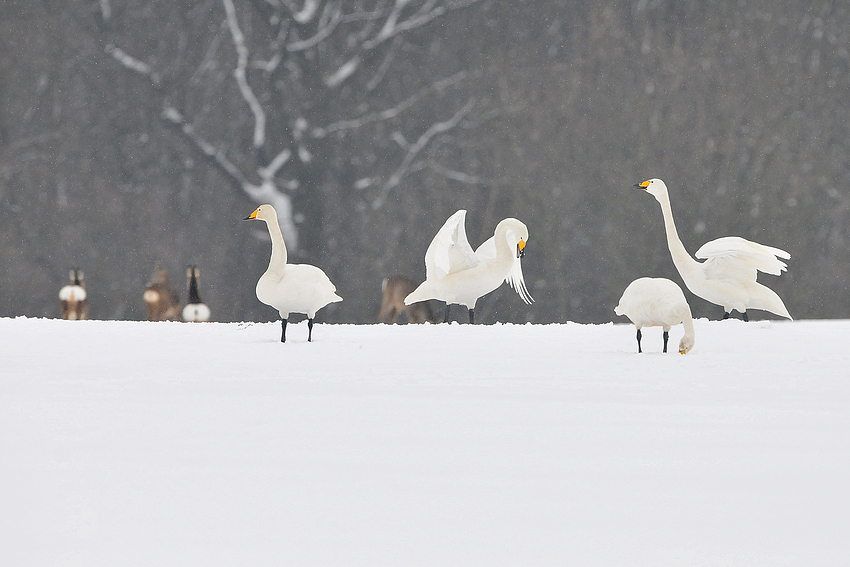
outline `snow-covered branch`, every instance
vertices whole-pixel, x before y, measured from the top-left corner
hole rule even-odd
[[[160,86],[160,79],[158,74],[147,64],[133,57],[122,50],[112,45],[107,45],[105,48],[106,53],[110,55],[117,61],[125,67],[135,72],[148,77],[153,82],[155,86]]]
[[[291,153],[288,149],[280,152],[267,167],[257,170],[261,181],[259,185],[251,182],[239,168],[222,151],[199,134],[178,109],[164,101],[162,113],[162,118],[174,126],[204,155],[208,158],[241,187],[244,192],[256,203],[271,203],[278,212],[282,232],[292,250],[296,250],[298,243],[298,231],[293,219],[291,198],[274,183],[274,177],[290,158]],[[105,48],[106,52],[127,69],[147,77],[156,88],[162,87],[159,77],[152,67],[116,47],[110,45]],[[232,4],[231,0],[223,0]]]
[[[312,37],[302,40],[293,41],[287,44],[286,49],[291,52],[302,51],[313,47],[331,35],[342,19],[342,10],[339,4],[329,7],[329,16],[326,22],[322,22],[316,32]]]
[[[418,9],[414,15],[406,19],[399,21],[400,16],[411,0],[396,0],[396,3],[381,29],[375,37],[363,44],[363,49],[370,50],[401,33],[423,26],[438,17],[446,13],[449,9],[444,5],[438,4],[438,0],[428,0]]]
[[[163,110],[163,117],[169,122],[178,127],[185,136],[205,155],[212,160],[235,181],[240,185],[245,193],[256,203],[268,203],[273,205],[278,213],[281,229],[288,245],[293,250],[297,250],[298,240],[298,231],[293,221],[291,199],[276,186],[273,180],[274,174],[289,158],[289,151],[281,152],[272,162],[270,166],[259,171],[263,181],[258,185],[250,182],[236,165],[221,151],[195,131],[193,127],[176,108],[166,105]]]
[[[448,120],[434,124],[425,131],[416,141],[408,146],[406,155],[397,169],[384,184],[380,193],[372,204],[373,209],[377,209],[383,206],[390,191],[397,187],[410,168],[415,158],[428,144],[434,137],[455,128],[460,122],[474,107],[475,99],[471,98],[464,107],[459,110]]]
[[[478,176],[465,173],[449,169],[433,161],[430,161],[427,166],[433,171],[449,179],[471,185],[476,185],[482,183],[482,178]]]
[[[111,9],[110,0],[100,0],[101,14],[104,22],[108,22],[111,17]]]
[[[163,118],[180,129],[183,134],[205,155],[214,161],[237,182],[244,187],[250,184],[247,179],[238,168],[227,158],[225,154],[218,149],[199,134],[195,130],[191,124],[186,121],[182,114],[174,107],[167,105],[163,107]]]
[[[265,143],[266,114],[261,105],[247,81],[247,74],[246,69],[248,64],[249,54],[242,31],[239,27],[234,5],[232,0],[222,0],[226,12],[228,26],[231,32],[238,55],[237,65],[234,73],[240,92],[254,116],[255,122],[253,141],[254,147],[258,149],[263,147]]]
[[[358,128],[370,123],[395,118],[430,93],[444,89],[461,81],[466,77],[466,72],[462,71],[432,84],[422,89],[410,97],[396,105],[378,112],[367,114],[357,118],[338,121],[321,128],[314,129],[312,133],[314,137],[321,138],[331,133]]]
[[[397,37],[391,45],[374,75],[368,82],[366,86],[367,91],[372,91],[382,82],[390,67],[395,57],[399,42]]]
[[[314,18],[320,4],[319,0],[304,0],[303,6],[300,11],[293,0],[284,0],[283,3],[285,4],[292,14],[293,19],[300,24],[306,24]]]
[[[282,151],[270,162],[268,166],[259,169],[258,172],[261,178],[265,180],[271,180],[276,176],[279,171],[289,160],[291,158],[292,152],[287,148]]]

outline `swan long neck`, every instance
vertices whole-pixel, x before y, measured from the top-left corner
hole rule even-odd
[[[495,233],[495,242],[497,254],[497,261],[506,263],[512,260],[512,256],[513,252],[510,248],[507,237],[507,227],[500,223],[497,227]]]
[[[685,310],[687,311],[684,317],[682,322],[684,330],[684,337],[690,337],[692,342],[695,336],[695,331],[691,312],[689,307]]]
[[[668,193],[664,192],[657,197],[661,207],[663,215],[668,247],[672,257],[673,261],[680,273],[699,263],[690,256],[679,237],[674,221]]]
[[[269,269],[273,269],[276,267],[282,268],[287,262],[288,256],[287,251],[280,227],[276,216],[266,220],[266,223],[270,234],[272,245],[272,250]]]

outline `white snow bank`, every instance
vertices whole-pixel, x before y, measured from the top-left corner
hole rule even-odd
[[[645,329],[642,355],[638,355],[631,325],[316,325],[309,344],[305,323],[288,327],[288,342],[280,345],[278,324],[193,324],[0,319],[0,503],[0,565],[237,565],[241,566],[586,565],[845,565],[850,553],[850,378],[850,321],[753,322],[696,320],[696,347],[689,355],[661,354],[661,329]],[[682,329],[671,330],[670,344],[678,344]]]

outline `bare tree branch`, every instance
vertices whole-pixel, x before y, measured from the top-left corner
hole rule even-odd
[[[418,153],[424,149],[433,137],[450,130],[457,126],[463,117],[471,111],[475,104],[475,98],[470,98],[466,105],[455,113],[449,120],[437,123],[428,128],[417,140],[416,142],[410,145],[405,156],[397,169],[384,184],[380,193],[372,204],[373,209],[377,209],[383,206],[390,191],[399,185],[402,179],[409,170]]]

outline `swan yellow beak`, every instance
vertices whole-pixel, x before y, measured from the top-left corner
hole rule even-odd
[[[251,220],[256,219],[257,215],[259,211],[259,207],[258,209],[254,210],[251,214],[243,219],[244,220]]]
[[[641,189],[646,190],[651,181],[648,180],[638,184],[634,184],[633,187]]]
[[[517,257],[520,258],[524,257],[524,249],[526,245],[525,241],[521,239],[520,240],[517,245]]]
[[[686,354],[687,351],[683,349],[681,350],[679,350],[679,354]]]

